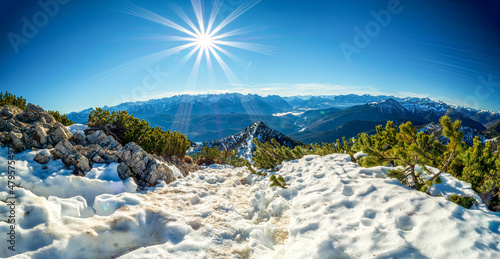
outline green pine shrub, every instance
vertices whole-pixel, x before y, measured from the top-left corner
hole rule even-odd
[[[158,127],[150,127],[148,122],[144,120],[140,120],[132,115],[125,111],[115,111],[111,112],[98,108],[89,114],[88,121],[89,126],[99,128],[103,130],[108,134],[113,135],[120,143],[125,144],[131,142],[135,142],[147,152],[166,157],[175,156],[180,157],[184,157],[188,148],[190,147],[190,143],[186,136],[177,132],[164,131]]]
[[[459,205],[467,209],[470,209],[474,204],[477,205],[478,203],[476,199],[472,197],[468,196],[461,196],[457,194],[451,194],[449,198],[450,201]]]
[[[196,164],[201,165],[222,164],[226,164],[230,165],[234,167],[240,167],[245,166],[245,159],[239,156],[236,150],[221,150],[216,146],[211,148],[208,146],[204,146],[200,151],[193,156],[193,160],[196,161]]]
[[[55,120],[59,122],[65,126],[69,126],[74,124],[74,122],[69,119],[66,114],[62,114],[62,115],[57,111],[49,111],[51,110],[47,111],[54,117]]]
[[[271,182],[270,187],[277,186],[282,188],[286,188],[286,182],[284,178],[284,177],[278,174],[277,176],[273,174],[273,175],[270,176],[270,180]]]
[[[9,105],[15,106],[23,110],[26,110],[27,106],[26,101],[26,99],[22,98],[22,96],[17,97],[17,96],[10,93],[6,91],[5,94],[2,92],[0,92],[0,106]]]
[[[433,174],[424,165],[441,168],[440,172],[448,170],[449,165],[456,155],[456,149],[464,135],[459,130],[461,126],[459,120],[452,124],[449,118],[445,116],[440,121],[444,127],[443,134],[450,139],[450,143],[446,146],[435,140],[432,135],[427,135],[422,132],[418,133],[417,129],[409,122],[402,124],[398,129],[392,121],[388,121],[384,130],[380,125],[376,127],[377,134],[370,136],[366,134],[361,134],[359,139],[361,150],[368,155],[358,161],[360,165],[367,167],[382,165],[400,166],[404,169],[391,170],[387,176],[396,178],[406,185],[418,190],[427,191],[439,174]],[[432,176],[429,180],[425,180],[425,174],[432,174]],[[422,171],[416,171],[417,164],[422,166]]]

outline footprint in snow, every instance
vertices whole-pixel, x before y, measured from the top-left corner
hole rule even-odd
[[[342,193],[345,196],[351,196],[355,194],[353,193],[355,193],[353,188],[350,186],[346,186],[348,185],[344,186]]]

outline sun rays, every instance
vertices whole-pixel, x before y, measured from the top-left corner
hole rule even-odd
[[[189,53],[179,61],[176,67],[181,67],[194,57],[195,59],[194,64],[188,79],[188,85],[195,85],[201,65],[204,59],[206,61],[209,78],[214,78],[214,63],[218,63],[217,64],[231,83],[238,82],[238,78],[224,59],[228,58],[238,63],[242,63],[240,59],[230,52],[229,48],[236,48],[264,54],[273,54],[270,48],[260,44],[237,41],[233,37],[251,32],[250,28],[240,28],[232,30],[226,30],[228,25],[260,2],[262,0],[251,0],[245,1],[234,9],[227,17],[221,18],[220,12],[224,4],[222,0],[214,0],[210,12],[210,16],[205,16],[205,9],[202,0],[191,0],[191,3],[195,19],[191,19],[185,11],[179,7],[172,8],[185,25],[182,25],[136,5],[128,4],[124,6],[124,12],[165,26],[172,29],[168,35],[161,35],[160,38],[166,41],[170,41],[181,42],[178,46],[161,51],[125,64],[128,66],[133,66],[141,64],[148,61],[155,62],[174,54],[184,50],[189,50]]]

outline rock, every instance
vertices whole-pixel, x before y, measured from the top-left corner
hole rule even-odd
[[[25,150],[25,148],[24,144],[22,140],[23,138],[23,134],[15,132],[10,132],[9,136],[15,149],[19,152]]]
[[[16,125],[15,121],[13,119],[10,119],[6,120],[0,120],[0,131],[6,132],[10,132],[17,128],[18,129],[19,129],[18,125]]]
[[[73,137],[71,133],[66,127],[59,123],[56,123],[55,129],[51,134],[51,139],[54,144],[58,143],[62,140],[68,140],[72,138]]]
[[[82,133],[78,132],[76,132],[73,136],[73,140],[76,144],[84,146],[88,144],[88,143],[85,137]]]
[[[118,174],[121,180],[125,180],[129,178],[132,173],[132,172],[128,166],[123,162],[121,162],[118,166],[117,168]]]
[[[92,159],[93,162],[96,163],[104,163],[106,162],[103,158],[98,155],[95,155]]]
[[[177,167],[184,177],[186,177],[190,172],[194,172],[201,169],[201,167],[195,163],[186,163],[184,162],[180,159],[175,156],[172,156],[164,160],[170,164],[172,164],[176,167]]]
[[[61,140],[55,147],[55,149],[57,156],[61,158],[64,157],[77,153],[76,149],[71,144],[70,142],[66,140]]]
[[[23,112],[23,110],[15,106],[9,105],[3,105],[5,106],[1,106],[0,113],[0,118],[1,120],[3,116],[3,120],[10,119],[14,118],[14,117]]]
[[[36,125],[34,129],[35,133],[35,138],[41,145],[45,145],[47,142],[47,129],[39,125]]]
[[[95,162],[96,163],[113,163],[118,162],[119,159],[116,154],[117,152],[113,150],[105,149],[100,146],[96,144],[91,144],[89,145],[84,147],[78,146],[77,151],[86,157],[91,161]]]
[[[34,137],[35,133],[33,132],[28,132],[30,133],[25,133],[23,136],[23,140],[25,147],[28,147],[29,149],[36,148],[42,148],[42,146]]]
[[[41,112],[45,112],[45,110],[38,106],[31,103],[28,103],[27,107],[27,111]]]
[[[58,157],[62,158],[63,163],[68,166],[74,166],[75,168],[74,173],[80,175],[84,172],[90,171],[91,167],[89,161],[86,157],[79,153],[75,149],[68,140],[61,140],[56,146],[54,151]]]
[[[92,144],[96,144],[103,141],[107,136],[106,135],[102,130],[97,130],[99,131],[96,131],[90,135],[89,135],[86,137],[88,142]]]
[[[121,144],[120,144],[111,136],[107,136],[106,138],[102,140],[99,144],[101,147],[106,148],[112,150],[117,150],[122,148]]]
[[[160,162],[152,155],[147,153],[139,146],[132,142],[130,142],[125,146],[119,150],[118,149],[117,155],[126,166],[130,167],[132,177],[139,186],[146,186],[151,187],[156,185],[158,180],[162,180],[168,183],[172,182],[175,179],[171,170],[164,164]],[[122,175],[125,170],[122,165]]]
[[[34,158],[35,161],[41,164],[45,164],[49,162],[51,158],[51,153],[46,150],[45,149],[40,152],[37,153]]]

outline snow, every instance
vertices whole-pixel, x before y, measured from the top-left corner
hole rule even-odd
[[[71,125],[65,127],[73,134],[79,132],[85,136],[84,130],[88,128],[88,126],[83,124],[77,124],[79,123]]]
[[[305,113],[305,111],[299,112],[291,112],[293,111],[290,112],[276,113],[272,115],[277,117],[289,115],[299,116]]]
[[[445,174],[442,183],[433,187],[430,191],[443,197],[433,197],[404,186],[394,179],[386,178],[389,167],[362,168],[351,162],[348,155],[308,156],[301,159],[283,163],[279,172],[287,181],[287,189],[269,187],[269,179],[250,174],[245,168],[219,167],[200,170],[169,184],[162,184],[137,193],[133,181],[116,181],[116,164],[95,166],[85,177],[72,176],[59,160],[49,162],[47,170],[32,160],[37,151],[27,151],[16,155],[16,174],[22,184],[16,191],[16,253],[0,248],[0,257],[33,258],[235,258],[396,258],[496,258],[499,250],[500,214],[488,211],[483,205],[468,210],[446,200],[446,196],[455,193],[477,197],[470,185]],[[0,199],[4,201],[7,194],[6,149],[0,150]],[[7,205],[0,203],[0,217],[5,217],[9,211]],[[7,233],[10,225],[0,220],[0,232]]]

